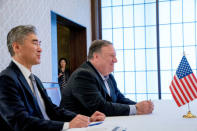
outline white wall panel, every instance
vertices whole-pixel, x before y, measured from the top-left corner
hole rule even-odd
[[[27,24],[31,24],[35,26],[38,30],[39,37],[42,42],[42,46],[41,46],[43,50],[41,60],[41,64],[33,67],[33,72],[40,77],[42,81],[52,81],[52,60],[51,37],[51,10],[58,14],[83,26],[87,28],[87,43],[89,48],[91,40],[91,13],[90,0],[0,0],[0,72],[10,63],[11,58],[7,48],[7,41],[6,39],[8,31],[12,28],[19,25]]]

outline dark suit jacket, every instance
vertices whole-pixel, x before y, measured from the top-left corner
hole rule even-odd
[[[47,114],[51,120],[49,121],[44,119],[37,102],[25,78],[20,70],[16,65],[15,63],[11,62],[9,66],[3,71],[1,72],[0,77],[0,110],[8,120],[9,122],[13,127],[15,129],[19,131],[34,131],[38,130],[49,131],[60,131],[63,127],[64,121],[69,121],[74,118],[76,114],[67,110],[60,108],[53,104],[51,100],[48,96],[41,82],[38,77],[35,76],[38,88],[44,101],[46,109]]]
[[[14,131],[14,129],[12,129],[11,125],[10,125],[3,115],[0,113],[0,130],[3,131]]]
[[[63,89],[63,94],[62,99],[60,105],[61,106],[73,111],[74,112],[90,116],[93,113],[98,110],[108,116],[112,116],[129,115],[130,109],[128,105],[136,104],[136,102],[134,102],[124,97],[124,95],[118,90],[116,82],[114,78],[111,74],[109,76],[108,83],[110,87],[111,97],[108,94],[104,83],[103,80],[100,75],[90,62],[85,62],[72,74],[65,89]]]

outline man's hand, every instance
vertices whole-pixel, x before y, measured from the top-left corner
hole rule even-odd
[[[152,113],[152,112],[154,108],[154,106],[152,102],[150,101],[143,101],[138,103],[134,106],[136,106],[137,114],[138,115],[147,114]]]
[[[105,114],[102,113],[98,111],[96,111],[90,118],[90,122],[100,121],[104,121],[105,119]]]
[[[78,128],[87,127],[88,126],[90,122],[89,121],[89,117],[82,115],[77,115],[76,117],[72,119],[69,123],[69,128]]]

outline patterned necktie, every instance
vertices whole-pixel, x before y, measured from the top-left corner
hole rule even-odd
[[[33,90],[35,90],[33,92],[35,96],[41,111],[43,116],[45,120],[49,120],[49,117],[48,117],[44,108],[44,106],[41,101],[41,99],[39,95],[39,92],[37,86],[36,81],[32,73],[29,77],[31,81],[33,86]]]
[[[107,81],[109,77],[108,76],[104,76],[104,83],[107,90],[108,95],[111,96],[110,93],[110,89],[109,85]]]

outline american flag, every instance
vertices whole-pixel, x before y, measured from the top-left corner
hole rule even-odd
[[[197,80],[185,56],[183,56],[181,61],[179,65],[177,71],[176,69],[176,74],[175,74],[170,86],[170,90],[175,101],[178,106],[179,107],[187,103],[188,103],[196,98],[197,98]]]

